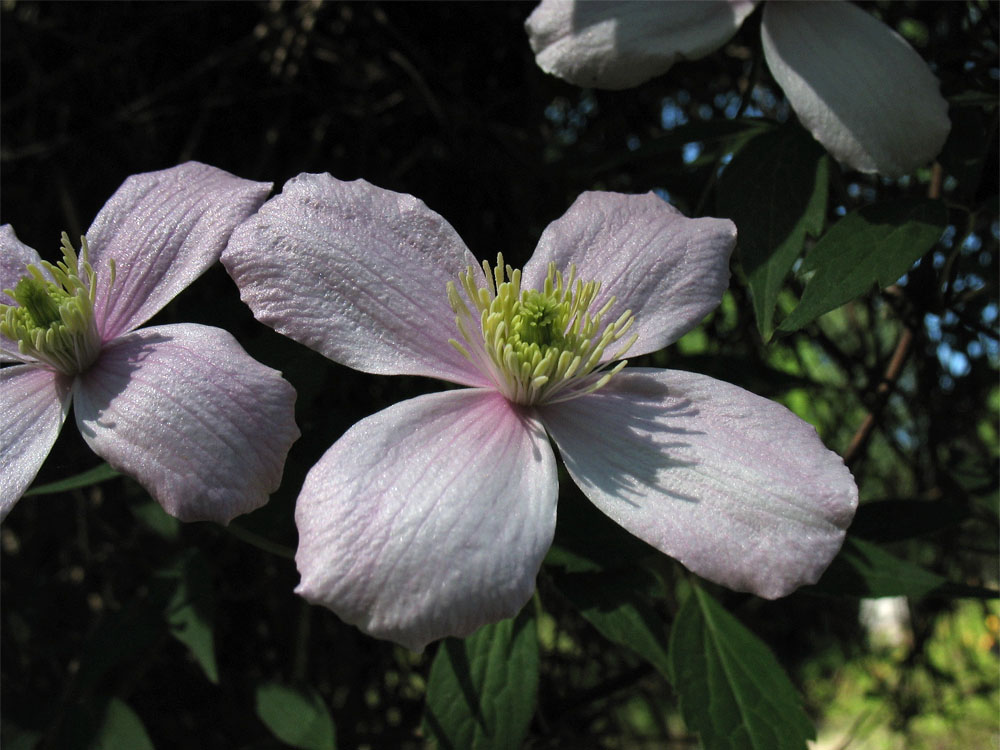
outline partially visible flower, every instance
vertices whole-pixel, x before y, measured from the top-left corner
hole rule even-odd
[[[764,9],[761,30],[764,53],[770,69],[802,123],[835,158],[860,171],[898,177],[926,164],[939,153],[949,133],[948,105],[939,92],[938,81],[922,59],[903,38],[864,11],[847,2],[786,2],[768,2]],[[543,0],[525,23],[539,67],[576,85],[612,89],[629,88],[667,71],[678,59],[698,59],[721,47],[739,28],[756,3],[745,0],[700,0],[693,2],[631,2],[592,0]]]
[[[631,532],[713,581],[773,599],[817,579],[839,548],[857,502],[857,488],[840,458],[822,445],[813,429],[783,407],[726,383],[696,374],[613,364],[626,352],[638,355],[659,350],[690,330],[718,303],[727,284],[736,231],[729,220],[686,218],[654,194],[583,193],[563,217],[549,225],[522,273],[502,263],[479,266],[450,224],[413,197],[325,175],[300,175],[235,231],[221,259],[260,321],[339,362],[371,373],[429,375],[468,387],[405,400],[358,422],[311,468],[297,502],[299,593],[370,633],[417,650],[440,636],[468,634],[483,624],[511,616],[532,596],[536,574],[554,536],[558,488],[553,439],[570,475],[595,505]]]
[[[73,401],[77,425],[90,447],[114,468],[134,477],[173,515],[183,520],[225,521],[263,505],[279,483],[286,454],[299,433],[294,422],[294,391],[278,372],[255,362],[225,330],[196,324],[165,325],[135,330],[216,261],[233,228],[261,205],[272,185],[244,180],[211,166],[190,162],[177,167],[129,177],[100,211],[77,252],[64,232],[61,263],[51,264],[18,240],[10,224],[0,228],[0,361],[20,363],[0,369],[0,518],[6,516],[34,478],[53,445]]]

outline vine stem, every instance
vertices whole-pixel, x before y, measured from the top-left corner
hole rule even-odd
[[[914,328],[904,321],[904,327],[886,370],[876,389],[876,401],[857,429],[844,455],[844,461],[849,466],[856,462],[867,444],[876,425],[878,416],[884,408],[909,355],[915,336]],[[932,199],[940,198],[943,175],[943,167],[936,161],[933,166],[930,183],[928,187],[928,197]]]

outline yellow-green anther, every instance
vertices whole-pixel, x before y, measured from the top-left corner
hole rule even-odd
[[[10,305],[0,304],[0,334],[18,343],[18,353],[28,361],[71,375],[81,372],[95,360],[100,351],[101,342],[95,319],[94,306],[96,291],[96,275],[89,263],[89,249],[85,238],[81,238],[81,258],[77,254],[65,232],[62,237],[63,260],[55,264],[42,261],[37,265],[26,265],[26,274],[12,289],[3,290],[18,304]],[[109,265],[110,283],[114,282],[115,266],[112,260]]]
[[[35,326],[42,328],[47,328],[60,319],[59,303],[70,296],[51,284],[47,284],[32,276],[28,276],[21,279],[16,285],[11,295],[27,312]],[[57,295],[62,298],[57,302]],[[52,292],[46,287],[52,287]]]
[[[522,404],[551,403],[577,397],[601,388],[625,365],[623,361],[609,370],[610,360],[602,363],[607,348],[622,338],[635,320],[628,310],[611,323],[603,324],[603,319],[614,306],[615,298],[607,299],[599,310],[591,309],[600,292],[600,283],[578,280],[573,266],[565,276],[551,263],[540,289],[521,290],[521,271],[504,264],[502,255],[498,255],[496,265],[482,264],[485,280],[472,267],[460,274],[458,283],[449,282],[447,286],[448,301],[456,315],[456,326],[464,343],[451,339],[453,346],[496,384],[509,399]],[[619,359],[638,337],[632,336],[621,348],[613,359]]]

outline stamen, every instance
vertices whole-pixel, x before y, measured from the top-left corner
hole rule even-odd
[[[44,261],[26,266],[26,274],[13,288],[2,290],[16,301],[15,305],[0,304],[0,333],[17,342],[19,354],[29,362],[71,375],[84,371],[96,358],[102,345],[95,321],[96,274],[89,262],[89,247],[85,237],[81,237],[81,253],[79,259],[65,231],[62,235],[63,259],[55,264]],[[110,284],[114,283],[116,268],[113,260],[109,262]],[[49,272],[47,277],[41,269]]]
[[[458,284],[449,281],[447,289],[449,303],[456,315],[456,325],[462,340],[452,339],[450,344],[492,380],[507,398],[521,404],[548,403],[575,398],[603,387],[624,365],[624,361],[607,370],[611,361],[620,359],[636,340],[638,335],[631,336],[610,361],[602,362],[606,351],[628,332],[635,319],[629,310],[612,322],[604,325],[603,320],[615,304],[612,296],[597,310],[592,309],[601,287],[599,282],[578,280],[575,266],[570,267],[565,275],[550,263],[541,289],[521,290],[521,271],[506,265],[499,253],[494,267],[483,261],[481,279],[473,267],[459,274]],[[474,333],[472,328],[478,323],[479,331]]]

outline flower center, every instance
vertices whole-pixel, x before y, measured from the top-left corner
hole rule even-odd
[[[450,343],[492,381],[507,398],[519,404],[553,403],[579,397],[602,387],[627,364],[622,360],[608,370],[610,363],[620,359],[635,341],[638,335],[631,336],[612,357],[605,358],[605,350],[624,336],[635,320],[630,310],[606,325],[601,321],[616,301],[613,296],[600,309],[592,310],[600,288],[600,282],[576,280],[575,267],[571,267],[567,278],[550,262],[542,290],[520,290],[521,271],[504,265],[501,253],[494,270],[483,261],[487,282],[485,287],[477,287],[475,270],[471,267],[458,276],[466,300],[460,294],[454,281],[447,284],[448,296],[463,342],[451,338]]]
[[[2,290],[16,301],[16,305],[0,304],[0,334],[17,342],[18,352],[24,357],[68,375],[73,375],[83,371],[97,358],[101,347],[101,339],[95,322],[94,305],[96,290],[96,275],[89,262],[89,250],[85,236],[81,238],[81,256],[79,260],[66,232],[62,236],[63,261],[53,264],[41,260],[40,265],[50,276],[45,275],[39,267],[31,264],[26,267],[27,273],[13,288]],[[115,264],[110,260],[111,283],[115,278]]]

